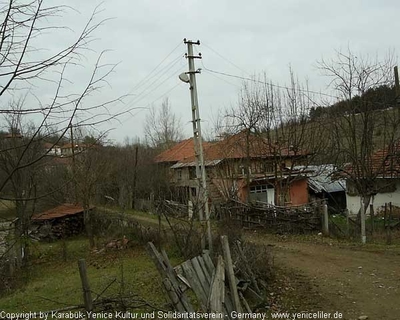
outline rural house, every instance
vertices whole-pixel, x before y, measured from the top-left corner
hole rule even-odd
[[[295,170],[293,166],[305,164],[308,156],[307,152],[294,150],[289,146],[284,146],[276,144],[272,145],[260,135],[245,130],[237,134],[228,136],[214,143],[207,143],[203,145],[209,195],[214,205],[232,198],[243,202],[254,201],[260,201],[273,205],[295,206],[308,203],[307,177],[299,170]],[[174,188],[178,189],[180,194],[186,194],[188,199],[196,196],[197,185],[194,150],[192,141],[186,140],[156,157],[155,162],[169,166],[170,170],[170,181]]]
[[[373,182],[374,195],[371,204],[373,202],[374,212],[377,213],[384,208],[386,202],[387,203],[391,202],[394,206],[400,207],[400,139],[391,147],[387,146],[387,147],[379,150],[372,155],[369,167],[370,174]],[[350,214],[356,214],[359,212],[361,205],[361,199],[356,190],[354,181],[350,179],[346,179],[346,196],[347,208]]]
[[[296,169],[303,170],[307,176],[310,202],[317,201],[324,199],[327,203],[331,211],[338,213],[346,209],[346,180],[336,175],[337,169],[333,164],[325,164],[323,165],[312,165],[295,167]]]
[[[74,147],[73,149],[73,145],[70,143],[66,143],[61,148],[60,147],[62,156],[72,156],[73,152],[76,154],[81,153],[87,149],[94,146],[80,143],[75,143]]]

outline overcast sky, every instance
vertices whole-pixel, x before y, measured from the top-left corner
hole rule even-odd
[[[98,3],[102,10],[97,19],[112,18],[96,31],[97,40],[90,46],[98,53],[103,49],[109,49],[102,61],[109,63],[119,63],[114,73],[109,77],[110,89],[97,93],[96,99],[103,99],[129,92],[133,95],[127,101],[126,108],[158,106],[167,95],[174,111],[183,121],[185,135],[190,137],[191,121],[190,97],[188,85],[179,81],[178,75],[187,70],[187,61],[183,56],[186,51],[183,38],[202,41],[196,49],[203,55],[202,61],[196,60],[196,67],[203,68],[203,72],[197,77],[200,109],[204,130],[209,130],[213,113],[222,108],[235,105],[242,80],[206,72],[204,68],[245,77],[265,72],[270,80],[283,85],[289,82],[289,64],[300,79],[309,79],[310,89],[326,91],[327,79],[319,75],[315,62],[323,57],[329,59],[338,50],[349,47],[358,54],[383,55],[389,50],[394,50],[396,55],[400,52],[400,42],[395,36],[400,28],[400,0],[339,0],[335,1],[315,0],[252,0],[248,1],[230,0],[171,0],[167,1],[153,0],[108,0],[104,1],[90,0],[69,0],[68,4],[80,12],[70,12],[63,17],[62,22],[78,32]],[[109,136],[117,141],[122,141],[124,137],[143,137],[143,126],[146,110],[142,109],[120,118],[121,123],[114,122],[100,128],[115,127]],[[162,60],[156,75],[148,83],[142,81]],[[53,46],[62,45],[69,37],[57,37],[50,41]],[[77,71],[72,80],[74,86],[80,86],[82,78]],[[87,67],[93,65],[94,53],[88,53]]]

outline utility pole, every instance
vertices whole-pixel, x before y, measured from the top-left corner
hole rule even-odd
[[[397,104],[400,104],[400,88],[399,79],[398,68],[396,65],[394,68],[395,83],[395,87],[396,99]]]
[[[210,220],[210,215],[208,201],[208,196],[205,167],[204,162],[203,148],[201,130],[201,123],[199,109],[196,80],[196,74],[201,72],[195,69],[194,59],[201,59],[201,53],[197,57],[193,53],[193,45],[200,45],[199,39],[195,42],[185,38],[184,42],[187,46],[188,53],[185,55],[188,60],[189,71],[185,74],[189,74],[189,79],[191,99],[192,111],[193,135],[195,154],[196,174],[199,184],[198,196],[200,201],[198,206],[199,212],[199,217],[202,223],[206,222],[206,230],[208,246],[210,253],[212,252],[212,240]],[[202,244],[202,248],[205,249],[205,244],[203,239]]]
[[[74,204],[76,205],[78,202],[78,192],[77,187],[76,172],[75,153],[75,145],[73,133],[73,130],[72,119],[69,125],[70,131],[71,146],[72,156],[72,167],[74,186]]]

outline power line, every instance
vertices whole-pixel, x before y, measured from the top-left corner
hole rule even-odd
[[[204,64],[202,59],[201,63],[205,70],[211,73],[218,74],[229,77],[237,78],[243,80],[250,81],[258,83],[267,84],[273,87],[279,88],[281,89],[292,90],[293,88],[277,85],[271,83],[267,83],[263,81],[254,79],[252,78],[235,75],[230,74],[225,72],[221,72],[209,69]],[[208,45],[203,42],[201,43],[208,48],[216,54],[221,58],[242,72],[248,75],[249,75],[246,71],[219,53]],[[338,99],[339,97],[328,94],[323,93],[310,90],[306,90],[298,88],[296,90],[303,92],[305,92],[317,94],[328,97]]]
[[[130,103],[137,99],[143,94],[151,88],[151,86],[158,82],[163,75],[165,74],[179,62],[182,57],[182,54],[179,54],[177,57],[155,73],[140,84],[140,85],[136,86],[136,90],[142,88],[140,92],[141,93],[135,94],[135,97],[131,99]]]
[[[166,96],[175,89],[183,83],[179,82],[171,88],[169,89],[157,98],[152,101],[143,107],[132,107],[130,110],[135,110],[139,108],[142,109],[137,112],[129,117],[128,117],[121,123],[124,123],[134,116],[140,112],[144,110],[148,110],[151,105],[155,102]],[[127,111],[129,112],[131,111]]]
[[[181,43],[179,42],[175,48],[171,50],[171,51],[161,62],[157,64],[157,66],[153,68],[151,72],[148,74],[133,87],[130,92],[131,93],[136,89],[141,86],[142,86],[142,83],[144,83],[147,81],[146,79],[157,70],[158,67],[171,56],[173,52],[174,52],[180,47]]]
[[[176,71],[175,68],[171,74],[170,72],[166,79],[162,80],[167,73],[174,67],[175,67],[182,57],[183,56],[179,56],[173,63],[171,63],[167,66],[168,68],[161,73],[157,74],[157,78],[152,82],[135,97],[127,104],[136,103],[141,100],[162,85],[167,80],[173,76],[176,76],[177,71],[182,69],[183,67],[184,66],[180,65]]]
[[[294,89],[286,86],[277,85],[263,81],[241,76],[229,74],[224,72],[221,72],[213,70],[206,68],[203,63],[203,65],[205,70],[211,73],[213,73],[225,76],[253,82],[257,83],[266,84],[272,87],[276,87],[276,88],[288,90]],[[303,92],[312,93],[337,99],[339,99],[339,97],[324,93],[310,90],[306,90],[298,88],[296,90]]]
[[[216,54],[221,58],[239,70],[244,73],[248,75],[249,75],[245,70],[241,68],[237,65],[225,57],[221,54],[216,51],[216,50],[212,48],[208,45],[203,42],[202,41],[202,45],[203,45],[208,48]]]

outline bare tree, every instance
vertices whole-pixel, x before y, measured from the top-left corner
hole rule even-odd
[[[326,112],[326,116],[320,119],[330,134],[326,149],[329,156],[343,173],[347,180],[348,186],[352,186],[360,197],[361,241],[366,243],[365,222],[366,210],[374,196],[379,190],[378,178],[384,174],[386,160],[391,154],[390,150],[380,159],[372,157],[376,151],[390,149],[400,137],[400,109],[389,110],[394,104],[393,99],[384,99],[378,102],[371,100],[367,94],[369,90],[383,86],[393,86],[393,54],[388,54],[384,59],[366,57],[354,54],[349,48],[346,52],[337,52],[335,58],[329,61],[323,60],[319,62],[319,67],[323,74],[331,78],[330,86],[341,100]]]
[[[75,86],[67,77],[68,71],[75,66],[81,64],[83,55],[93,40],[94,33],[105,21],[97,21],[97,8],[74,40],[57,50],[43,47],[45,33],[68,31],[71,27],[54,24],[52,19],[61,16],[70,9],[65,6],[50,6],[43,0],[9,0],[0,6],[0,97],[1,101],[0,114],[5,115],[6,124],[10,130],[10,137],[2,140],[3,147],[0,152],[3,159],[1,171],[0,190],[0,197],[17,201],[17,207],[26,206],[26,202],[45,196],[41,194],[32,194],[26,185],[33,188],[37,183],[32,179],[39,174],[36,168],[56,144],[63,140],[71,128],[94,126],[119,116],[110,112],[109,106],[121,102],[122,97],[100,102],[92,102],[88,98],[108,84],[106,79],[114,71],[115,65],[101,63],[104,52],[99,54],[81,86]],[[27,234],[31,214],[22,209],[17,211],[16,240],[21,239]],[[46,101],[33,92],[39,88],[46,89]],[[47,149],[43,149],[43,143],[47,138],[58,136]],[[19,185],[19,190],[15,189],[13,194],[8,193],[15,185]],[[28,130],[24,127],[24,123],[32,123]],[[20,241],[23,246],[26,242]]]
[[[287,196],[290,183],[297,179],[304,179],[304,168],[315,160],[319,150],[324,146],[322,136],[324,129],[317,123],[309,123],[308,118],[308,113],[311,107],[315,105],[307,87],[300,85],[290,69],[290,86],[285,88],[274,84],[266,79],[265,73],[262,77],[256,78],[250,83],[245,83],[241,92],[238,106],[228,111],[225,115],[232,120],[232,127],[246,132],[246,142],[241,144],[247,160],[244,165],[246,174],[247,186],[249,189],[252,173],[264,174],[265,178],[270,177],[274,188],[278,190],[276,202],[279,205],[285,205],[289,200]],[[250,161],[256,155],[264,159],[262,162]],[[300,165],[304,166],[302,170],[295,168]],[[259,168],[249,166],[251,163]]]
[[[169,148],[178,141],[183,139],[182,130],[182,125],[180,120],[172,111],[167,97],[162,103],[160,108],[152,106],[149,113],[146,117],[145,124],[145,135],[148,142],[153,148],[167,149]]]

